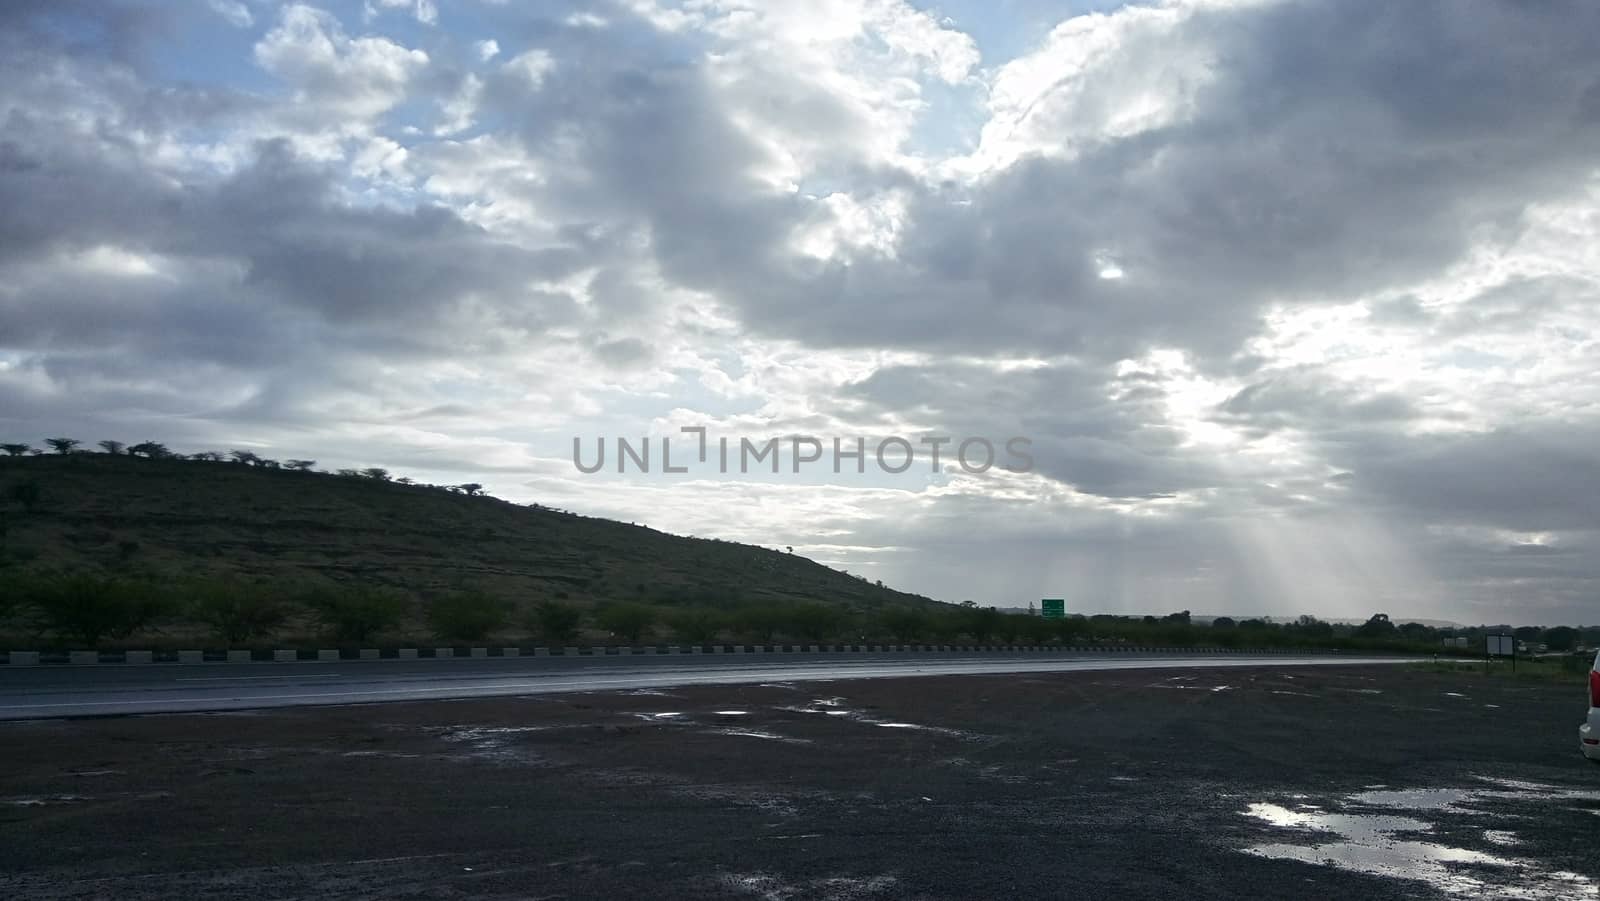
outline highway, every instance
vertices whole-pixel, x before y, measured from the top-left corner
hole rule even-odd
[[[565,657],[178,665],[50,666],[0,669],[0,720],[221,711],[264,708],[493,697],[572,692],[660,688],[684,685],[816,681],[972,674],[1030,673],[1128,669],[1371,665],[1408,662],[1401,658],[1313,655],[1201,656],[1178,653],[1013,655],[990,653],[905,654],[892,652],[749,656]]]

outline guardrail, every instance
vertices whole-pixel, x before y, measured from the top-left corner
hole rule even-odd
[[[594,646],[585,648],[452,646],[448,647],[244,650],[110,651],[4,651],[4,667],[182,664],[189,665],[218,663],[235,664],[303,662],[341,663],[376,662],[397,660],[574,657],[666,656],[696,654],[721,655],[772,655],[876,653],[1001,653],[1005,654],[1116,653],[1215,655],[1342,654],[1341,650],[1291,648],[1154,647],[1126,645],[898,645],[869,644],[835,645],[754,645],[712,644],[704,645],[654,645],[638,647]]]

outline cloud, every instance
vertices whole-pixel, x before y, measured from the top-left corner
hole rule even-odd
[[[831,0],[803,8],[735,1],[478,5],[451,15],[417,0],[280,8],[207,0],[214,16],[176,17],[162,4],[23,1],[0,10],[0,428],[284,448],[337,465],[388,465],[700,534],[795,545],[857,572],[946,598],[1018,603],[1074,586],[1084,608],[1364,615],[1381,602],[1398,616],[1575,619],[1590,611],[1598,540],[1592,527],[1600,235],[1600,9],[1588,3],[1169,0],[1058,18],[1008,44],[900,0]],[[916,471],[895,479],[648,482],[580,477],[562,462],[573,434],[665,435],[696,423],[755,438],[786,434],[1029,437],[1037,467],[1027,475]]]

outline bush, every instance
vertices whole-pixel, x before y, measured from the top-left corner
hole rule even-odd
[[[797,637],[810,642],[823,642],[839,635],[845,625],[846,619],[845,612],[838,608],[818,603],[800,603],[785,610],[785,627]]]
[[[597,621],[600,626],[630,644],[637,644],[654,623],[656,619],[656,611],[650,606],[633,603],[619,603],[606,606],[599,611]]]
[[[453,593],[434,601],[427,609],[427,620],[434,634],[441,639],[468,641],[480,639],[505,626],[510,612],[510,605],[502,599],[480,591],[466,591]]]
[[[187,613],[194,619],[208,626],[217,637],[230,646],[245,644],[252,640],[269,636],[289,619],[293,607],[287,602],[276,598],[269,589],[258,585],[214,581],[199,583],[192,587]]]
[[[913,642],[928,629],[928,617],[924,612],[915,608],[899,606],[886,608],[879,615],[879,622],[882,629],[897,641],[903,643]]]
[[[582,611],[574,605],[558,601],[547,601],[536,604],[526,619],[529,630],[545,640],[559,644],[564,644],[571,641],[577,637],[582,619]]]
[[[360,642],[398,625],[408,611],[410,603],[405,597],[389,591],[367,587],[325,588],[313,590],[306,599],[306,603],[332,632],[335,639],[342,642]]]
[[[730,625],[743,635],[762,645],[771,644],[778,631],[783,625],[786,618],[784,611],[770,604],[755,603],[740,609],[732,615]]]
[[[165,610],[151,586],[125,579],[85,575],[74,575],[40,581],[27,590],[26,596],[36,608],[45,628],[64,640],[80,642],[89,649],[97,646],[102,639],[120,640],[129,637],[147,626]]]
[[[725,624],[723,616],[714,610],[701,607],[675,609],[667,618],[667,624],[671,628],[676,639],[691,644],[704,644],[715,639]]]

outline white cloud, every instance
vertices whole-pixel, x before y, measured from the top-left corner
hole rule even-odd
[[[254,18],[248,7],[240,0],[207,0],[207,6],[235,27],[246,28],[254,24]]]

